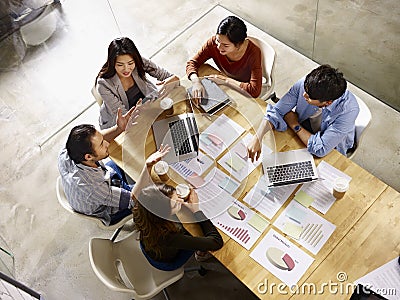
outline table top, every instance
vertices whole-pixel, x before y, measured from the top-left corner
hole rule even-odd
[[[214,256],[242,282],[260,298],[289,298],[293,296],[287,288],[284,293],[279,293],[275,290],[264,293],[259,290],[260,284],[266,281],[277,285],[282,282],[249,256],[252,251],[272,227],[315,259],[304,275],[299,279],[298,285],[313,282],[317,283],[330,279],[334,280],[339,269],[348,272],[350,280],[354,280],[384,263],[385,254],[379,255],[380,259],[369,263],[364,259],[369,256],[370,251],[377,252],[374,235],[380,235],[383,241],[389,242],[391,236],[385,232],[385,239],[382,235],[384,223],[395,229],[394,223],[400,220],[386,219],[385,215],[397,211],[394,206],[398,207],[399,201],[391,201],[391,197],[400,200],[400,194],[368,172],[335,150],[322,159],[316,158],[316,164],[323,160],[352,177],[350,188],[343,198],[335,202],[324,216],[313,208],[309,208],[337,227],[326,243],[317,255],[313,255],[288,236],[284,234],[272,225],[266,229],[253,247],[247,250],[221,232],[225,243],[223,248],[214,252]],[[133,178],[137,178],[144,164],[145,156],[155,151],[155,143],[152,135],[151,124],[163,114],[157,101],[150,104],[143,121],[139,120],[140,124],[132,128],[118,138],[111,144],[109,149],[111,157]],[[248,131],[253,133],[261,121],[265,110],[266,103],[259,99],[253,99],[225,86],[221,86],[234,102],[232,106],[225,109],[218,114],[224,114],[241,125]],[[273,151],[283,151],[304,148],[303,144],[291,130],[283,132],[270,131],[263,140]],[[168,96],[174,99],[175,114],[184,111],[185,107],[180,100],[186,97],[186,88],[191,84],[181,80],[181,85]],[[261,165],[250,174],[240,195],[235,195],[240,201],[257,181],[262,172]],[[213,121],[203,117],[197,118],[200,132]],[[390,245],[391,252],[385,257],[393,256],[396,248],[399,253],[399,236]],[[271,220],[271,225],[293,198],[293,193]],[[351,254],[358,251],[358,263],[353,266],[353,260]],[[375,219],[381,220],[376,226],[368,225]],[[358,248],[365,240],[369,240],[364,249]],[[361,266],[361,270],[356,271],[354,266]],[[351,244],[359,236],[358,242]],[[342,259],[340,265],[336,260]],[[342,297],[348,299],[350,295]]]

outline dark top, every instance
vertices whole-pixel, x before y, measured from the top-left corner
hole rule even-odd
[[[181,232],[173,233],[161,238],[159,241],[161,248],[161,257],[156,257],[154,252],[145,248],[144,250],[148,256],[157,261],[164,262],[171,262],[177,257],[179,250],[189,250],[212,251],[220,249],[223,245],[223,241],[221,236],[216,228],[212,223],[203,213],[202,211],[199,211],[194,214],[196,221],[201,227],[204,236],[200,237],[194,237],[187,231],[183,227],[181,223],[177,223],[181,228]]]
[[[136,105],[137,103],[140,98],[144,99],[144,97],[145,97],[136,84],[135,84],[126,91],[125,92],[128,99],[129,105],[129,109]]]

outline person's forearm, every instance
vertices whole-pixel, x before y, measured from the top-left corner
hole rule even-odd
[[[302,127],[301,128],[296,134],[297,134],[297,135],[306,147],[308,145],[308,141],[312,134],[308,131]]]
[[[269,131],[275,127],[266,119],[264,117],[258,129],[257,130],[256,134],[258,139],[261,141],[265,134]]]
[[[105,140],[109,142],[111,142],[119,135],[124,131],[116,125],[113,126],[113,127],[106,129],[102,130],[101,133],[102,133]]]
[[[131,195],[132,199],[137,199],[142,189],[148,186],[152,183],[151,176],[151,169],[152,167],[145,166],[142,171],[132,190]]]

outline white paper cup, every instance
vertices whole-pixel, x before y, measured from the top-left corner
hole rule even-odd
[[[167,116],[169,116],[173,115],[174,111],[173,104],[173,100],[170,98],[165,98],[160,101],[160,107],[165,111]]]
[[[333,196],[337,199],[342,199],[349,187],[349,183],[347,179],[342,177],[339,177],[334,180],[333,189]]]
[[[187,184],[183,183],[179,184],[178,184],[176,188],[176,192],[179,198],[180,198],[186,201],[187,200],[190,193],[190,188]]]
[[[169,166],[167,162],[163,161],[158,161],[154,166],[154,171],[162,181],[168,181],[169,178],[168,175]]]

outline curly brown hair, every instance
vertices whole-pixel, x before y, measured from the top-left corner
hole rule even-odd
[[[133,210],[134,230],[136,230],[140,233],[139,238],[143,245],[145,250],[154,253],[157,260],[161,255],[160,239],[171,233],[175,233],[180,231],[180,227],[174,222],[167,219],[170,214],[171,210],[170,201],[167,201],[172,195],[175,190],[175,188],[169,185],[161,183],[156,183],[156,184],[145,188],[142,190],[138,200]],[[169,214],[169,215],[164,218],[159,215]],[[162,196],[159,192],[168,197],[168,198]]]

